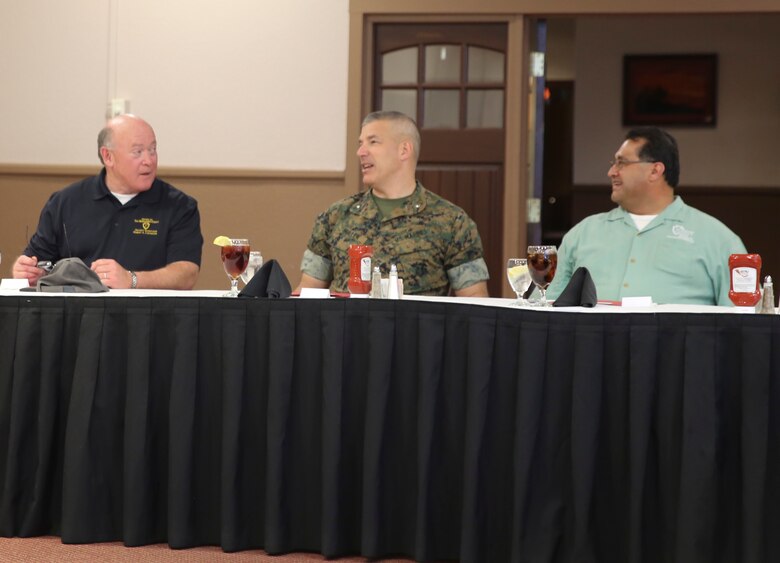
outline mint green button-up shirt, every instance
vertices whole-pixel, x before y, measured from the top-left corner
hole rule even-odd
[[[625,297],[652,296],[654,303],[732,305],[728,297],[730,283],[728,263],[729,254],[747,252],[741,239],[717,219],[685,204],[677,195],[673,202],[648,224],[642,231],[638,231],[629,213],[619,206],[608,212],[588,217],[576,225],[566,234],[558,251],[558,265],[555,277],[548,290],[548,299],[555,299],[566,286],[573,272],[582,265],[588,269],[595,283],[598,299],[619,300]]]

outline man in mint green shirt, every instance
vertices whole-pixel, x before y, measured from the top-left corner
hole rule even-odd
[[[583,266],[588,269],[594,281],[599,299],[619,300],[625,297],[650,296],[655,303],[730,305],[728,259],[730,254],[747,252],[741,239],[717,219],[687,205],[673,193],[679,178],[679,153],[675,139],[667,132],[655,127],[640,127],[628,132],[608,171],[612,186],[611,200],[620,206],[608,212],[589,216],[566,233],[558,252],[558,268],[547,293],[548,299],[554,299],[563,291],[576,268]]]

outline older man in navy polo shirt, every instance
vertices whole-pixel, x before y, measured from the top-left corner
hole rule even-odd
[[[152,127],[144,120],[129,114],[112,118],[98,136],[98,153],[104,167],[98,175],[77,182],[52,195],[42,210],[37,230],[23,253],[13,265],[14,278],[27,278],[31,286],[46,272],[38,267],[39,261],[55,261],[67,257],[79,257],[96,272],[106,286],[112,288],[153,288],[190,289],[195,285],[199,271],[203,241],[197,204],[194,199],[156,177],[158,159],[156,138]]]

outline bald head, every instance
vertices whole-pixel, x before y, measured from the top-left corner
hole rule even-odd
[[[154,135],[153,129],[146,121],[139,117],[132,114],[123,114],[109,119],[99,133],[98,138],[98,154],[101,164],[105,165],[102,148],[104,147],[109,150],[113,148],[114,138],[117,133],[130,128],[135,128],[148,129]]]
[[[121,194],[136,194],[150,189],[156,176],[157,164],[157,143],[153,129],[147,122],[137,116],[126,114],[110,119],[98,136],[99,157],[105,168],[105,181],[110,191]]]

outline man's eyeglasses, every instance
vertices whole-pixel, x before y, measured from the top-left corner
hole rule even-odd
[[[651,163],[654,161],[640,160],[629,160],[617,159],[613,159],[609,161],[610,168],[614,167],[618,171],[629,165],[639,163]]]

